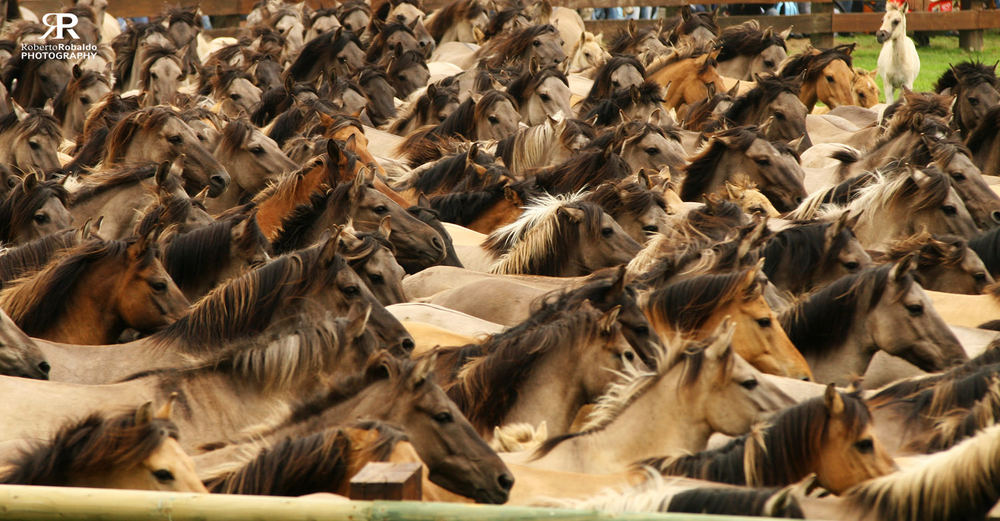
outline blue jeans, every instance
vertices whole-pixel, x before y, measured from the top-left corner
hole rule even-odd
[[[595,8],[594,11],[593,18],[596,20],[604,19],[609,20],[619,20],[623,19],[623,12],[621,7],[613,7],[611,8]]]

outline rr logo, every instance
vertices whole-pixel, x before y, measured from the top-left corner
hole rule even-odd
[[[76,15],[71,13],[47,13],[43,16],[42,21],[49,28],[41,38],[46,39],[55,32],[54,38],[58,40],[64,39],[64,30],[74,39],[80,39],[80,37],[74,29],[78,24],[78,19]]]

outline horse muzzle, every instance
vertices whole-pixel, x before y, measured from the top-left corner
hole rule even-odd
[[[208,196],[212,198],[218,197],[226,190],[230,183],[230,175],[224,171],[220,171],[210,176],[209,183],[209,191]]]
[[[889,39],[889,35],[888,31],[880,30],[876,32],[876,39],[879,44],[881,44],[885,42],[885,41]]]

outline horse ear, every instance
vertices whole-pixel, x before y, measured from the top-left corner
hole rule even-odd
[[[824,404],[830,416],[839,416],[844,412],[845,406],[843,399],[833,383],[830,383],[826,388],[824,395]]]
[[[656,127],[661,127],[661,121],[663,117],[661,109],[657,108],[651,113],[647,119],[647,123]]]
[[[626,265],[622,263],[616,270],[615,277],[612,284],[607,293],[608,296],[615,296],[624,294],[626,283]]]
[[[171,161],[162,161],[157,167],[154,178],[156,183],[157,187],[164,187],[169,177],[170,170],[171,166]]]
[[[192,196],[192,200],[199,205],[204,206],[207,200],[210,189],[210,187],[206,186],[193,197]]]
[[[600,327],[600,331],[606,334],[613,332],[621,311],[621,306],[618,305],[603,313],[598,322]]]
[[[166,402],[158,411],[155,416],[156,419],[168,420],[171,418],[173,405],[178,397],[178,393],[175,391],[170,394]]]
[[[478,157],[479,152],[478,143],[474,142],[469,149],[466,154],[466,167],[477,165],[476,164],[475,158]]]
[[[370,303],[354,303],[351,306],[346,317],[347,323],[344,332],[348,338],[354,340],[360,338],[365,332],[372,308]]]
[[[472,30],[473,32],[473,36],[476,42],[480,44],[486,40],[486,36],[484,32],[478,26],[474,26]]]
[[[681,16],[683,21],[687,21],[691,19],[692,15],[692,11],[688,5],[684,5],[681,9]],[[632,34],[631,32],[628,34]]]
[[[505,199],[509,201],[513,204],[518,207],[524,205],[524,203],[520,196],[515,190],[508,186],[504,188],[504,195]]]
[[[712,12],[712,21],[717,23],[718,20],[721,12],[721,7],[717,6]]]
[[[845,211],[827,228],[825,235],[825,243],[829,249],[829,247],[844,229],[847,224],[849,213]]]
[[[12,100],[11,102],[13,109],[18,121],[24,121],[28,116],[27,111],[17,102]]]
[[[432,372],[436,364],[438,353],[435,351],[428,355],[419,358],[410,376],[409,383],[411,389],[415,389],[421,386]]]
[[[907,274],[913,269],[915,264],[916,252],[909,253],[894,264],[890,271],[890,280],[897,283],[903,281]]]
[[[435,83],[431,83],[431,84],[427,86],[425,91],[428,97],[432,99],[437,95],[437,84]]]
[[[332,162],[340,164],[341,160],[343,153],[340,143],[334,139],[329,139],[327,142],[327,153],[330,158]]]
[[[739,189],[738,187],[734,185],[731,181],[727,180],[724,183],[725,189],[729,199],[733,201],[740,198]]]
[[[364,372],[366,380],[370,380],[391,379],[394,375],[396,371],[393,361],[393,356],[384,349],[372,354],[366,362]]]
[[[417,206],[425,208],[432,208],[430,200],[427,195],[422,192],[418,194],[417,201]]]
[[[147,401],[137,408],[134,415],[134,422],[136,426],[144,426],[149,424],[153,420],[152,407],[152,401]]]
[[[727,315],[718,326],[709,338],[709,345],[705,349],[705,355],[712,360],[723,361],[732,356],[732,352],[731,343],[736,323]]]
[[[385,239],[389,239],[391,232],[391,216],[386,214],[380,221],[378,227],[378,231]]]
[[[585,215],[584,210],[567,206],[561,206],[557,211],[558,215],[563,215],[571,221],[577,223],[583,222]]]
[[[792,32],[793,26],[790,25],[789,27],[779,33],[778,32],[778,36],[787,41],[790,36]]]
[[[37,173],[33,173],[25,176],[22,182],[24,191],[27,192],[31,191],[38,185],[39,179]]]
[[[343,228],[340,226],[333,226],[331,234],[322,247],[319,259],[323,266],[329,266],[334,262],[339,250],[340,238]]]

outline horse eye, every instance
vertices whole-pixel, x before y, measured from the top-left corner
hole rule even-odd
[[[584,52],[584,57],[588,59],[592,58],[591,57],[591,54],[588,52]]]
[[[356,286],[349,286],[345,288],[344,287],[343,292],[344,294],[350,296],[355,296],[360,294],[360,289]]]
[[[370,274],[369,277],[370,282],[374,284],[383,284],[384,282],[384,278],[382,275],[378,274]]]
[[[162,281],[154,281],[149,283],[150,287],[157,292],[162,292],[166,291],[167,287],[166,283]]]
[[[33,150],[39,150],[42,146],[36,142],[32,141],[28,142],[30,148]]]
[[[874,450],[874,444],[872,439],[863,439],[855,443],[854,446],[857,451],[863,454],[871,454]]]
[[[771,163],[769,159],[767,158],[757,158],[753,160],[759,165],[762,166],[767,166]]]
[[[373,212],[377,214],[383,214],[388,213],[389,210],[387,206],[383,205],[373,208]]]
[[[986,274],[983,272],[978,272],[974,274],[973,273],[973,277],[976,281],[981,282],[986,280]]]
[[[860,266],[860,264],[856,261],[849,261],[844,263],[843,264],[844,268],[850,271],[852,271],[857,270]]]
[[[979,100],[977,98],[969,97],[968,100],[969,104],[973,106],[977,106],[979,104]]]
[[[742,387],[750,391],[754,390],[759,384],[758,380],[752,378],[739,383]]]
[[[85,96],[84,96],[80,98],[80,102],[85,105],[90,104],[91,102],[90,98]]]
[[[158,481],[166,483],[167,482],[171,482],[175,480],[175,478],[171,471],[164,469],[159,469],[152,472],[153,475]]]
[[[946,206],[942,206],[942,210],[945,214],[949,216],[953,216],[957,214],[957,210],[955,206],[949,205],[944,205]]]
[[[601,229],[601,235],[605,238],[610,238],[614,233],[613,229],[609,227],[606,227]]]
[[[892,24],[894,27],[898,25],[899,23],[898,19],[897,21],[893,21]]]
[[[434,415],[433,418],[436,422],[441,424],[450,423],[454,421],[453,415],[449,412],[442,412]]]
[[[859,91],[858,96],[861,99],[866,99],[866,95],[864,93],[860,92]]]
[[[549,95],[545,94],[540,94],[539,96],[542,101],[545,102],[549,102],[551,99]]]
[[[835,81],[833,76],[827,75],[826,78],[827,81],[831,83],[832,83]]]
[[[649,334],[649,328],[646,326],[638,326],[633,329],[634,332],[639,335],[644,335]]]
[[[656,155],[659,151],[657,148],[653,147],[645,148],[645,152],[649,155]]]
[[[167,139],[169,143],[176,144],[180,144],[183,142],[183,138],[179,135],[172,135],[174,136],[169,136]]]
[[[238,101],[241,99],[241,95],[236,93],[233,93],[228,96],[234,101]]]
[[[342,56],[340,56],[339,55],[338,60],[341,64],[345,64],[347,60],[346,61],[346,57]]]
[[[763,62],[766,67],[771,68],[775,66],[774,62],[769,60],[766,60]]]
[[[775,119],[782,121],[786,119],[786,117],[783,113],[779,112],[775,112],[774,115]]]
[[[499,119],[497,117],[493,116],[490,116],[489,115],[488,120],[490,123],[495,125],[499,123]]]
[[[957,181],[962,181],[966,180],[966,176],[963,173],[959,172],[951,172],[951,177]]]
[[[258,145],[251,148],[251,153],[256,154],[262,154],[264,151],[263,147],[262,147]]]
[[[42,225],[46,224],[50,222],[50,217],[46,214],[41,213],[33,215],[33,219],[37,224]]]
[[[772,320],[768,317],[764,317],[756,320],[757,324],[762,328],[769,328],[772,324]]]
[[[158,75],[155,73],[151,73],[151,78],[154,80],[158,80]]]
[[[532,44],[534,47],[538,47],[541,46],[541,42],[538,40],[534,40],[532,43]]]
[[[626,351],[623,356],[628,361],[634,361],[635,358],[635,354],[631,351]]]
[[[907,310],[911,316],[918,316],[922,314],[924,310],[923,304],[909,304],[905,306]]]

